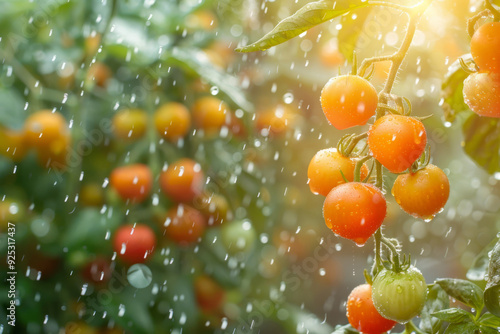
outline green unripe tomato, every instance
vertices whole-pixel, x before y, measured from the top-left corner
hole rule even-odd
[[[230,222],[223,224],[221,228],[221,239],[229,254],[233,255],[239,253],[244,253],[248,252],[252,249],[255,242],[257,238],[257,234],[252,224],[249,220],[238,221]]]
[[[373,282],[372,289],[372,297],[374,305],[378,312],[384,317],[402,323],[406,323],[422,312],[427,296],[427,286],[424,278],[420,271],[412,265],[408,269],[400,272],[384,269],[378,273]]]

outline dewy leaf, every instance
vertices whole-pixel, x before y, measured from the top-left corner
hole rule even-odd
[[[480,325],[482,326],[478,327],[480,328],[480,334],[497,334],[499,333],[499,329],[498,328],[494,329],[490,327]]]
[[[466,275],[468,280],[477,281],[481,281],[485,279],[489,264],[489,253],[493,248],[496,244],[499,239],[496,238],[485,247],[483,249],[476,257],[471,267],[468,271]]]
[[[463,70],[458,59],[449,68],[442,85],[442,99],[443,104],[442,107],[447,121],[452,122],[455,120],[457,114],[466,111],[470,111],[469,107],[465,104],[463,96],[463,82],[468,76],[470,74]],[[472,59],[471,55],[468,54],[461,57],[466,62]]]
[[[236,49],[240,52],[249,52],[265,50],[285,42],[311,28],[317,25],[347,13],[354,9],[368,6],[367,0],[363,2],[360,0],[353,1],[347,0],[324,0],[311,2],[304,6],[291,16],[278,23],[275,28],[256,42],[246,46]]]
[[[464,136],[464,150],[475,162],[489,173],[492,174],[500,171],[500,156],[498,153],[500,149],[500,123],[499,119],[479,116],[473,113],[468,118],[463,125],[462,129]]]
[[[477,328],[479,327],[472,322],[465,322],[463,323],[450,324],[444,333],[445,334],[469,334],[476,333]]]
[[[443,278],[445,279],[437,279],[436,284],[440,285],[444,289],[448,295],[477,310],[481,310],[484,305],[483,296],[483,292],[479,286],[474,283],[465,280],[459,279]]]
[[[485,305],[490,312],[496,316],[500,318],[500,241],[498,241],[491,253],[490,258],[490,262],[488,272],[488,279],[484,294]]]
[[[451,323],[458,323],[471,321],[474,319],[473,318],[472,314],[462,309],[456,308],[452,308],[444,310],[432,313],[432,317],[433,316],[443,321],[445,321]]]
[[[372,37],[367,34],[363,32],[363,28],[366,21],[372,11],[372,8],[368,7],[367,8],[363,8],[358,11],[356,11],[356,15],[346,15],[341,17],[340,23],[342,27],[339,31],[337,36],[338,42],[338,48],[345,58],[352,62],[353,53],[359,40],[363,40]]]
[[[500,317],[498,317],[490,313],[486,313],[482,315],[478,321],[479,324],[485,326],[487,326],[493,328],[500,328]]]
[[[442,321],[439,319],[432,316],[432,313],[437,312],[441,310],[446,309],[450,306],[450,299],[444,290],[439,286],[439,285],[435,284],[427,288],[427,299],[420,315],[420,321],[419,328],[426,332],[432,333],[436,333],[441,326]]]

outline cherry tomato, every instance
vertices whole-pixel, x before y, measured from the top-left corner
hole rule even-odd
[[[412,265],[410,268],[400,272],[384,269],[379,272],[373,281],[372,290],[372,296],[374,305],[378,312],[384,317],[402,323],[406,323],[422,312],[425,303],[427,294],[427,286],[424,278],[420,271]]]
[[[498,53],[500,49],[500,22],[492,22],[490,23],[486,23],[477,29],[471,40],[471,53],[475,62],[481,71],[487,71],[500,73],[500,57]]]
[[[179,204],[172,208],[167,212],[167,216],[164,223],[166,234],[168,237],[177,243],[184,246],[198,241],[204,233],[206,226],[206,221],[203,215],[197,210],[185,204]]]
[[[232,255],[239,253],[246,253],[250,251],[254,246],[255,242],[257,238],[257,234],[252,224],[249,220],[245,220],[241,221],[236,221],[224,224],[221,228],[221,240],[228,251]]]
[[[196,299],[199,306],[203,311],[208,312],[216,311],[220,309],[224,302],[226,293],[224,289],[220,285],[207,275],[201,275],[196,278],[194,282],[194,287]]]
[[[202,192],[205,180],[204,174],[199,164],[193,160],[187,158],[183,158],[168,166],[167,170],[162,172],[159,180],[162,191],[173,200],[179,202],[189,202],[191,201]]]
[[[175,141],[186,136],[191,126],[191,115],[188,109],[183,104],[176,102],[170,102],[160,106],[156,111],[154,115],[154,122],[157,132],[164,138],[170,141]]]
[[[106,64],[99,62],[95,62],[97,63],[94,63],[89,67],[87,76],[87,80],[92,81],[94,81],[97,86],[104,88],[107,86],[110,77],[111,77],[112,73],[108,66]]]
[[[208,220],[207,222],[209,226],[215,225],[219,225],[223,223],[227,220],[228,216],[231,216],[231,212],[229,210],[229,203],[225,197],[217,194],[202,194],[195,199],[195,207],[199,209],[207,218]]]
[[[26,142],[31,146],[36,148],[41,151],[58,151],[57,147],[59,143],[70,136],[68,124],[65,119],[60,113],[49,110],[40,110],[30,115],[26,120],[24,125],[25,137]]]
[[[470,75],[464,82],[463,92],[465,103],[478,115],[487,117],[500,118],[500,96],[498,93],[500,90],[500,73],[477,72]]]
[[[368,133],[368,145],[374,157],[385,167],[393,173],[401,173],[407,169],[421,156],[425,149],[427,142],[427,138],[425,128],[421,121],[411,117],[399,115],[388,114],[377,120],[371,127]]]
[[[152,187],[153,177],[151,172],[148,166],[143,164],[135,164],[127,166],[118,167],[113,170],[110,176],[110,183],[112,187],[120,196],[124,200],[129,200],[134,203],[138,203],[144,201],[148,197]]]
[[[132,224],[119,227],[114,236],[113,245],[114,250],[122,261],[128,264],[142,263],[148,260],[153,255],[156,244],[156,238],[154,232],[149,226],[142,224],[137,224],[133,225]]]
[[[345,181],[342,176],[342,173],[348,181],[352,182],[354,178],[354,172],[356,164],[356,160],[352,158],[346,157],[339,153],[336,148],[329,148],[317,152],[310,162],[308,168],[308,182],[311,192],[325,196],[336,186],[345,183]],[[369,171],[367,166],[363,165],[361,169],[361,180],[367,177]]]
[[[323,209],[323,215],[327,226],[335,233],[344,238],[352,240],[359,245],[363,245],[368,239],[382,224],[386,214],[386,201],[381,191],[373,185],[364,183],[354,182],[342,184],[332,189],[325,199]]]
[[[450,190],[450,186],[447,176],[441,169],[436,166],[430,164],[416,173],[404,174],[398,176],[392,188],[392,193],[397,202],[404,211],[416,217],[424,219],[432,219],[437,213],[441,211],[447,202]]]
[[[293,112],[291,110],[288,106],[279,105],[272,109],[266,110],[257,114],[256,123],[256,127],[258,131],[261,135],[268,136],[268,135],[275,136],[280,136],[285,134],[294,122]]]
[[[347,303],[347,317],[349,322],[354,328],[363,333],[370,334],[379,334],[387,332],[395,326],[396,322],[385,318],[379,314],[374,305],[372,298],[372,287],[368,284],[362,284],[353,289],[348,298]]]
[[[15,130],[4,128],[0,128],[0,154],[16,162],[21,161],[26,154],[29,148],[25,138],[25,134],[24,130]]]
[[[101,34],[97,33],[94,31],[92,34],[85,38],[84,44],[84,48],[86,56],[89,57],[94,57],[96,54],[100,46],[101,46],[102,38]]]
[[[207,96],[208,97],[203,97],[196,100],[192,107],[192,115],[194,124],[196,128],[204,130],[205,133],[212,134],[220,131],[220,130],[226,123],[226,116],[229,114],[230,110],[226,103],[215,97]]]
[[[336,40],[332,39],[323,45],[320,50],[320,57],[321,63],[325,66],[332,67],[336,67],[341,65],[344,63],[345,59],[341,52],[338,49]]]
[[[143,110],[139,109],[124,109],[119,111],[114,115],[112,120],[113,128],[113,132],[116,138],[124,140],[136,140],[142,137],[146,132],[148,121],[148,117],[147,113]]]
[[[322,108],[325,115],[331,125],[338,129],[346,129],[354,126],[366,124],[369,119],[374,116],[378,103],[378,94],[372,84],[362,77],[351,75],[343,75],[345,76],[334,77],[329,80],[322,90],[320,99]]]
[[[82,274],[85,280],[98,284],[105,283],[109,281],[112,276],[112,270],[110,261],[107,260],[101,257],[99,257],[87,263],[83,269]]]
[[[97,183],[92,182],[90,183],[83,184],[80,190],[79,195],[79,200],[82,205],[87,206],[92,206],[99,207],[104,204],[104,197],[105,197],[103,189],[101,185]]]

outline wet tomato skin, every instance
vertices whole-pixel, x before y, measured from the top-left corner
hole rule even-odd
[[[372,296],[375,307],[380,314],[384,317],[404,324],[419,315],[423,308],[427,297],[427,286],[424,277],[416,267],[412,266],[405,270],[398,272],[386,269],[381,270],[374,279],[372,287]]]
[[[427,137],[425,128],[421,121],[411,117],[399,115],[388,114],[377,120],[371,127],[368,133],[368,145],[375,159],[379,161],[383,166],[393,173],[401,173],[407,169],[421,156],[425,149],[427,142]]]
[[[386,215],[387,206],[386,201],[381,191],[373,185],[359,182],[350,182],[338,186],[332,189],[325,199],[323,209],[323,215],[327,226],[336,234],[344,238],[352,240],[362,246],[375,232],[382,224]]]
[[[159,180],[162,191],[173,200],[179,202],[191,202],[202,193],[205,180],[204,174],[199,163],[189,158],[183,158],[168,166],[167,170],[162,172]]]
[[[376,90],[370,82],[361,77],[353,75],[346,75],[331,78],[326,84],[322,90],[320,100],[323,112],[331,125],[340,130],[359,125],[364,125],[375,113],[378,103],[378,95]]]
[[[317,152],[310,162],[308,169],[308,182],[311,192],[325,196],[336,186],[345,183],[345,181],[342,176],[342,173],[347,180],[352,182],[354,179],[354,172],[357,160],[344,156],[338,152],[336,148],[329,148]],[[363,179],[367,176],[369,171],[367,166],[363,165],[361,169],[361,179]]]
[[[471,54],[475,62],[481,71],[486,71],[500,73],[500,57],[498,53],[500,49],[500,22],[489,22],[491,23],[486,23],[478,28],[471,39]]]
[[[128,224],[120,227],[115,233],[113,243],[114,250],[122,261],[128,264],[143,263],[152,256],[156,245],[156,238],[152,229],[148,226],[144,224],[134,224],[136,225]]]
[[[496,118],[500,118],[500,95],[497,93],[500,92],[500,73],[477,72],[470,75],[464,82],[463,90],[464,100],[471,110],[480,116]]]
[[[195,243],[202,237],[205,231],[207,223],[205,218],[201,212],[194,208],[185,204],[179,204],[168,210],[164,224],[165,230],[167,237],[180,245],[185,246]]]
[[[151,171],[147,165],[141,164],[133,164],[126,166],[118,167],[113,170],[110,176],[110,183],[112,187],[119,195],[124,200],[129,200],[136,204],[143,201],[148,197],[152,187],[153,177]]]
[[[424,219],[431,219],[444,208],[449,196],[450,188],[449,181],[445,173],[437,166],[430,164],[415,173],[402,174],[397,177],[392,189],[392,193],[396,201],[405,212],[416,217]]]
[[[372,296],[372,287],[368,284],[362,284],[353,289],[348,298],[347,303],[347,317],[349,322],[354,328],[363,333],[370,334],[379,334],[387,332],[395,326],[396,322],[385,318],[378,313],[373,303]]]
[[[206,312],[210,312],[218,310],[223,305],[225,298],[226,293],[224,289],[216,282],[210,277],[206,275],[201,275],[195,279],[194,284],[194,288],[195,292],[196,300],[199,306],[202,310]]]

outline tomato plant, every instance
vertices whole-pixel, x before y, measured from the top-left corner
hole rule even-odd
[[[360,332],[370,334],[380,334],[389,331],[396,325],[396,321],[385,318],[378,312],[374,305],[372,298],[372,286],[368,284],[362,284],[353,289],[347,299],[347,317],[351,325]]]
[[[132,225],[128,224],[120,227],[115,233],[113,239],[113,247],[115,252],[122,261],[128,264],[142,263],[148,260],[154,253],[156,245],[156,237],[153,230],[149,226],[142,224],[134,224]]]

